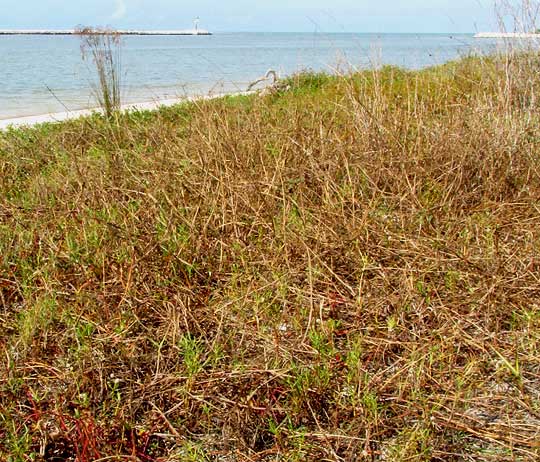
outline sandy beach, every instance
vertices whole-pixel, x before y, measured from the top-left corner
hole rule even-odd
[[[52,123],[76,119],[83,117],[89,116],[94,113],[102,113],[103,111],[99,108],[87,109],[37,115],[11,118],[0,120],[0,130],[12,127],[32,126],[44,123]],[[125,104],[121,106],[121,111],[130,111],[155,110],[161,107],[167,107],[182,103],[193,101],[213,99],[228,96],[234,96],[244,94],[248,94],[251,92],[236,92],[234,93],[224,93],[167,99],[137,103]]]

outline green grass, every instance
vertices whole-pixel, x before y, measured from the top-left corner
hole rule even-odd
[[[389,67],[338,77],[310,72],[291,77],[274,94],[233,97],[106,117],[94,117],[0,133],[0,459],[12,461],[49,460],[140,460],[145,462],[196,460],[535,461],[540,457],[540,282],[540,128],[536,98],[539,87],[537,60],[532,54],[481,59],[471,58],[415,72]]]

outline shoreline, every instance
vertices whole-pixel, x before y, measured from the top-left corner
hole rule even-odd
[[[103,114],[103,110],[99,107],[54,113],[49,113],[4,119],[0,119],[0,131],[10,128],[31,127],[45,123],[55,123],[87,117],[97,113]],[[120,110],[122,112],[135,111],[156,110],[162,107],[168,107],[180,104],[206,100],[218,99],[229,96],[239,96],[253,94],[255,91],[246,91],[244,92],[221,93],[213,95],[201,95],[142,102],[140,103],[129,103],[121,105]]]

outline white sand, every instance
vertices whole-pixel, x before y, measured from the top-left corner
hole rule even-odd
[[[80,110],[57,113],[51,113],[40,115],[20,117],[0,120],[0,130],[10,127],[32,126],[43,123],[51,123],[76,119],[90,115],[93,113],[102,113],[102,109],[94,108],[95,109]],[[240,92],[238,93],[227,93],[210,95],[179,98],[175,99],[159,100],[148,102],[128,104],[121,106],[122,111],[155,110],[161,107],[171,106],[186,102],[219,98],[226,96],[235,96],[244,94],[248,94],[251,92]]]

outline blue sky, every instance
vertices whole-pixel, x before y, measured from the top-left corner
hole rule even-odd
[[[69,28],[79,25],[103,26],[107,25],[118,28],[190,28],[194,17],[201,16],[201,27],[216,31],[269,31],[374,32],[471,32],[494,29],[495,25],[493,0],[266,0],[191,1],[185,0],[0,0],[0,28]]]

